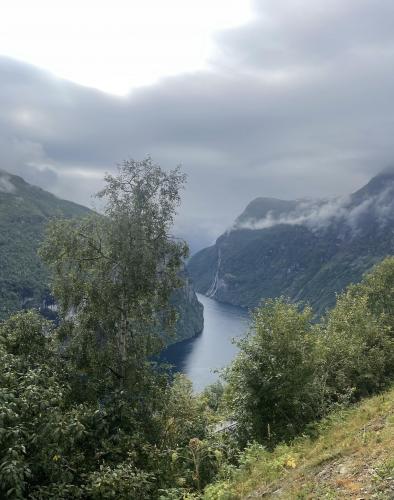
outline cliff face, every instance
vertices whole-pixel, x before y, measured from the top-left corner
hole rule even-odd
[[[174,292],[171,301],[175,308],[178,314],[178,317],[176,327],[176,335],[174,342],[193,337],[202,332],[204,326],[203,305],[198,300],[190,280],[186,273],[184,273],[185,286]]]
[[[284,295],[296,301],[308,301],[319,315],[335,303],[335,294],[351,282],[359,281],[363,273],[384,257],[394,253],[394,170],[388,170],[370,181],[366,186],[350,196],[331,200],[305,200],[289,201],[266,198],[259,198],[250,203],[229,231],[219,237],[214,245],[199,252],[189,260],[188,269],[197,290],[220,301],[244,307],[255,307],[262,299]]]

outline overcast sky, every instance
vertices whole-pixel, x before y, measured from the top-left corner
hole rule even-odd
[[[2,0],[0,8],[0,168],[23,175],[26,179],[68,199],[90,205],[90,195],[100,187],[103,172],[114,170],[116,163],[130,157],[139,159],[148,154],[166,169],[181,163],[189,177],[177,229],[190,240],[194,249],[213,241],[256,195],[291,198],[341,195],[355,190],[383,168],[394,163],[394,2],[390,0],[237,0],[87,0],[82,1],[24,0]]]

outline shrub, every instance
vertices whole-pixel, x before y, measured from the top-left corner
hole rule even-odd
[[[316,335],[315,330],[311,322],[313,312],[307,307],[302,310],[284,299],[268,300],[255,312],[251,331],[247,337],[239,342],[240,353],[225,374],[227,384],[225,398],[238,424],[241,439],[256,439],[262,442],[270,443],[293,436],[300,432],[306,423],[321,415],[319,379],[316,375],[315,355]]]

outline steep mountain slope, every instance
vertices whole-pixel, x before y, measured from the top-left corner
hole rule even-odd
[[[86,215],[90,210],[77,204],[62,200],[43,190],[27,183],[20,177],[8,174],[0,170],[0,299],[0,319],[3,319],[11,313],[24,307],[38,306],[46,296],[48,279],[47,271],[37,254],[37,250],[43,235],[45,224],[53,217],[75,217]]]
[[[80,205],[60,199],[50,193],[29,184],[20,177],[12,175],[0,170],[0,320],[5,318],[17,310],[32,307],[45,307],[48,296],[48,271],[37,254],[38,248],[43,237],[45,225],[53,217],[79,217],[89,214],[89,209]],[[203,307],[198,301],[187,276],[185,287],[176,291],[173,298],[173,302],[179,313],[179,319],[177,327],[177,339],[188,338],[202,331],[203,325]]]
[[[259,198],[251,202],[235,222],[231,230],[220,236],[214,245],[197,253],[189,260],[188,269],[198,291],[221,301],[244,307],[255,307],[261,299],[283,295],[288,296],[294,300],[309,301],[318,314],[335,303],[335,293],[343,289],[348,283],[359,281],[363,273],[384,257],[394,253],[394,170],[390,169],[375,177],[364,187],[350,196],[331,200],[306,200],[288,201],[269,198]]]
[[[171,300],[172,305],[177,309],[178,317],[176,327],[176,336],[173,341],[176,342],[190,338],[202,332],[204,325],[204,317],[203,313],[204,309],[203,305],[199,302],[188,274],[185,271],[181,274],[184,281],[184,286],[174,291]]]

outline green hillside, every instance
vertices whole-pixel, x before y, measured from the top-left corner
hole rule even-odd
[[[262,299],[284,295],[295,301],[308,301],[319,315],[335,304],[335,295],[350,283],[359,281],[364,273],[384,257],[394,253],[394,170],[389,170],[374,178],[364,187],[349,197],[335,200],[309,200],[287,201],[264,198],[259,198],[250,203],[234,224],[233,228],[218,238],[214,245],[199,252],[190,259],[188,268],[198,292],[207,294],[217,300],[248,308],[255,308]]]
[[[4,319],[11,313],[24,307],[39,306],[47,294],[48,273],[37,254],[37,250],[42,239],[45,225],[52,217],[76,217],[85,215],[90,211],[86,208],[68,201],[62,200],[47,192],[26,182],[20,177],[0,172],[0,319]]]

